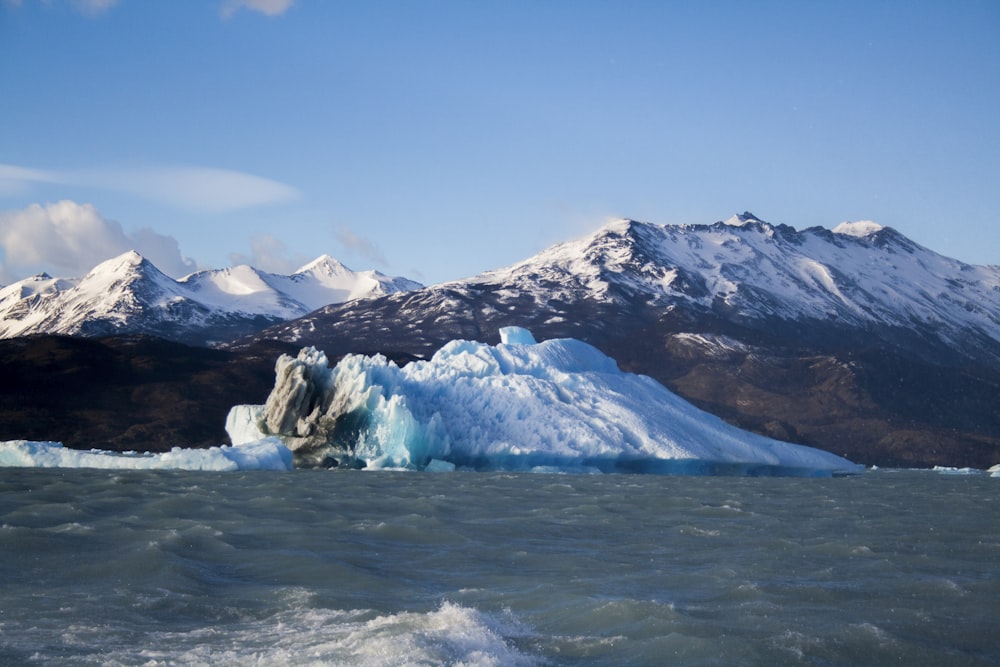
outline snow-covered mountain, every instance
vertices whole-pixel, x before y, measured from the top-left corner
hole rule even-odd
[[[462,281],[469,286],[491,283],[533,294],[537,304],[588,297],[615,303],[641,302],[666,309],[681,307],[741,323],[808,322],[834,330],[904,330],[974,356],[984,352],[1000,362],[1000,266],[972,266],[925,249],[893,229],[868,221],[843,223],[830,230],[818,226],[800,231],[785,225],[771,225],[746,212],[712,225],[659,226],[627,220],[616,221],[585,239],[556,246],[514,266]]]
[[[961,460],[980,461],[984,451],[1000,453],[1000,332],[1000,267],[971,266],[924,248],[893,229],[868,222],[845,223],[830,229],[774,225],[746,213],[713,224],[660,226],[628,220],[615,221],[585,238],[551,247],[521,263],[466,279],[364,301],[330,306],[262,331],[246,341],[270,339],[317,347],[332,355],[376,351],[426,358],[449,340],[461,338],[495,344],[499,327],[514,325],[529,328],[541,339],[569,337],[587,341],[618,361],[624,370],[649,374],[692,402],[736,424],[776,438],[818,446],[863,462],[900,463],[931,460],[962,448]]]
[[[268,325],[301,316],[324,305],[419,288],[421,284],[402,278],[392,278],[375,271],[354,272],[326,254],[287,276],[264,272],[246,265],[194,273],[179,280],[171,279],[133,250],[99,264],[83,278],[65,279],[39,274],[0,289],[0,338],[46,333],[91,336],[124,333],[143,333],[195,344],[226,340],[255,331]]]

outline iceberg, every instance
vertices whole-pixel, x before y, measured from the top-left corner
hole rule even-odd
[[[399,366],[382,356],[348,355],[331,368],[324,352],[305,347],[295,359],[285,354],[277,361],[275,386],[263,406],[234,406],[227,420],[227,431],[235,446],[276,437],[294,452],[297,466],[429,470],[442,471],[455,469],[584,472],[645,472],[652,473],[828,476],[861,472],[862,467],[832,453],[784,442],[741,430],[691,405],[649,377],[620,371],[615,361],[587,343],[570,338],[537,342],[529,331],[516,327],[501,329],[501,343],[495,346],[464,340],[450,341],[430,359]]]
[[[222,446],[205,449],[175,448],[168,452],[156,454],[120,453],[94,449],[87,451],[64,448],[61,443],[18,440],[0,442],[0,467],[89,468],[108,469],[222,471],[263,470],[289,470],[293,468],[293,455],[277,438],[263,438],[253,442],[237,446]]]

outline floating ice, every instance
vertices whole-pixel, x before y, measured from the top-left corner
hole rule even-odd
[[[402,368],[382,356],[349,355],[331,369],[324,354],[312,348],[303,349],[295,359],[284,355],[276,365],[276,385],[264,406],[235,406],[226,427],[235,445],[266,435],[276,435],[295,453],[298,464],[443,470],[451,468],[715,474],[829,474],[859,472],[862,468],[839,456],[742,431],[691,405],[648,377],[620,372],[615,361],[588,344],[572,339],[550,340],[535,344],[530,331],[508,326],[498,346],[459,340],[446,344],[430,360],[414,362]]]
[[[932,469],[932,471],[944,474],[963,475],[977,475],[983,473],[979,469],[967,467],[962,468],[936,465]]]
[[[58,442],[38,442],[19,440],[0,442],[0,467],[90,468],[113,469],[165,469],[219,471],[254,470],[287,470],[292,468],[292,453],[276,438],[264,438],[242,445],[233,447],[227,446],[199,449],[175,448],[168,452],[156,454],[119,453],[100,450],[83,451],[65,448]]]

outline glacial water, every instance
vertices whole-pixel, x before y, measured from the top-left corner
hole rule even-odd
[[[1000,481],[985,474],[950,475],[926,471],[880,471],[833,479],[325,471],[255,472],[105,471],[100,470],[0,469],[0,665],[1000,665]]]

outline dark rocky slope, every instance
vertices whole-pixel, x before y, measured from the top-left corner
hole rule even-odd
[[[224,429],[226,413],[234,403],[264,401],[273,384],[274,359],[282,351],[294,349],[279,345],[262,346],[238,353],[187,346],[150,337],[126,336],[92,339],[61,336],[34,336],[0,341],[0,440],[22,439],[59,441],[69,447],[88,449],[96,447],[118,451],[165,451],[174,446],[208,447],[229,441]]]
[[[240,351],[209,349],[146,336],[116,336],[96,339],[64,336],[30,336],[0,341],[0,441],[17,439],[58,441],[71,448],[161,452],[176,447],[208,447],[229,443],[224,427],[227,414],[233,405],[263,403],[273,387],[275,361],[281,353],[297,354],[298,346],[269,341]],[[409,361],[409,357],[396,357],[398,363]]]

